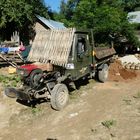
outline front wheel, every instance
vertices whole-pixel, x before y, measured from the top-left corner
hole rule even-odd
[[[69,98],[69,93],[66,85],[62,84],[59,84],[55,85],[55,86],[52,91],[51,96],[51,105],[53,109],[58,110],[58,111],[62,109],[67,105]]]
[[[107,64],[103,64],[103,65],[102,69],[98,71],[98,77],[99,81],[105,83],[103,82],[107,81],[109,72],[109,66]]]

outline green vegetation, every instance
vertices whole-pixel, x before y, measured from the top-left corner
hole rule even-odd
[[[40,113],[41,111],[41,109],[39,108],[31,108],[31,111],[33,115],[36,115]]]
[[[136,46],[140,45],[137,38],[134,34],[134,27],[136,26],[133,26],[128,22],[127,17],[127,13],[131,11],[133,11],[138,7],[140,7],[140,1],[134,0],[135,1],[129,0],[128,1],[122,0],[113,1],[107,0],[89,0],[91,1],[83,0],[69,0],[66,2],[63,0],[61,2],[60,10],[60,14],[55,14],[55,19],[59,20],[65,23],[66,26],[71,27],[75,26],[79,28],[92,28],[94,31],[95,41],[99,43],[105,43],[110,41],[109,33],[110,34],[114,34],[118,35],[114,37],[117,41],[119,36],[123,36],[127,38],[128,39],[130,44],[132,44]]]
[[[31,1],[25,0],[1,0],[0,3],[1,10],[0,11],[0,19],[1,17],[0,23],[0,27],[4,27],[9,24],[9,23],[18,26],[16,27],[20,27],[24,26],[25,22],[31,21],[32,22],[36,13],[37,14],[47,17],[49,17],[48,14],[48,8],[46,7],[45,6],[42,0],[29,0]]]
[[[114,120],[107,120],[100,123],[105,127],[109,129],[113,126],[116,125],[116,121]]]
[[[76,27],[84,29],[85,28],[89,28],[93,29],[96,43],[109,43],[112,38],[111,39],[109,35],[114,35],[114,41],[117,45],[120,36],[126,37],[129,43],[133,45],[134,46],[139,46],[140,44],[137,38],[134,33],[135,25],[134,26],[128,22],[127,16],[128,12],[134,11],[140,8],[140,1],[136,0],[100,0],[89,0],[91,1],[83,0],[61,0],[60,11],[59,13],[52,11],[50,7],[48,7],[44,4],[44,0],[29,0],[31,1],[25,0],[1,0],[0,3],[1,10],[0,11],[0,30],[2,34],[1,35],[1,40],[5,38],[5,33],[7,38],[8,38],[6,33],[11,33],[15,30],[19,30],[22,40],[23,40],[26,33],[26,37],[31,31],[33,33],[32,29],[34,21],[35,21],[35,15],[39,15],[42,16],[63,22],[68,27]]]
[[[9,87],[17,87],[21,85],[21,81],[19,76],[17,75],[10,75],[6,76],[4,75],[0,75],[0,82],[4,85],[2,86]]]
[[[49,18],[49,8],[45,6],[44,1],[42,0],[0,0],[0,32],[1,32],[0,36],[1,40],[9,40],[11,37],[11,35],[15,30],[19,32],[20,34],[21,39],[25,42],[26,38],[28,38],[30,32],[32,31],[33,34],[33,25],[36,18],[35,19],[35,15],[39,15],[43,16],[47,18]]]

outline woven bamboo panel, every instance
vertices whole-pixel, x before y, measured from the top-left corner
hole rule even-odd
[[[41,31],[37,33],[37,34],[34,41],[29,55],[28,58],[29,61],[37,61],[42,63],[46,63],[49,61],[53,64],[61,66],[66,66],[68,59],[72,44],[74,34],[75,30],[76,29],[71,28],[70,29],[54,30]]]

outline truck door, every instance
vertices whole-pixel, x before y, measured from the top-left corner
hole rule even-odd
[[[90,54],[91,48],[89,44],[89,38],[88,34],[84,33],[86,34],[76,34],[75,48],[75,52],[76,64],[75,63],[77,76],[79,78],[89,73],[90,69],[90,65],[92,60],[91,61],[91,56]]]

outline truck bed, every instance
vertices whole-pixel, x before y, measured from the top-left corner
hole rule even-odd
[[[95,47],[94,49],[95,53],[95,57],[98,59],[102,59],[113,55],[116,53],[115,49],[112,47]]]

